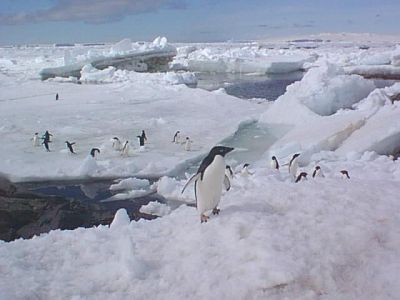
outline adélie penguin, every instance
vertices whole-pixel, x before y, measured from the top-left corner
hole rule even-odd
[[[100,149],[96,148],[92,148],[90,152],[90,154],[94,159],[96,155],[96,152],[99,153],[100,153]]]
[[[297,174],[298,166],[297,158],[300,154],[297,153],[296,155],[295,153],[290,161],[289,166],[289,173],[294,177],[292,178],[296,178]]]
[[[277,158],[274,156],[272,156],[271,163],[271,168],[275,170],[279,170],[279,164]]]
[[[196,174],[191,177],[182,190],[182,194],[187,186],[193,182],[194,182],[195,197],[197,209],[200,214],[201,223],[206,222],[210,218],[205,213],[211,210],[213,214],[219,214],[218,204],[219,204],[222,192],[222,188],[224,184],[226,190],[230,190],[230,184],[229,179],[225,174],[225,170],[226,166],[224,158],[227,153],[231,152],[234,148],[222,146],[215,146],[203,160]]]
[[[75,154],[76,154],[73,149],[73,144],[74,146],[75,142],[70,143],[69,141],[65,141],[66,144],[68,149],[69,149],[70,153]]]

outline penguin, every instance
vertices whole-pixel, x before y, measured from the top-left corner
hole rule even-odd
[[[230,182],[228,178],[225,174],[225,170],[226,166],[224,158],[227,153],[231,152],[234,148],[222,146],[215,146],[210,151],[208,155],[202,161],[196,174],[191,177],[182,189],[182,194],[190,183],[194,182],[195,197],[197,209],[200,214],[200,219],[201,223],[206,222],[210,218],[205,213],[211,210],[214,215],[219,214],[218,204],[219,204],[222,192],[222,186],[224,185],[226,190],[230,190]]]
[[[346,179],[350,179],[350,177],[347,170],[341,170],[340,173],[342,174],[342,178],[344,179],[348,178]]]
[[[31,140],[32,140],[32,142],[34,147],[38,147],[40,145],[39,138],[40,140],[39,135],[39,134],[40,133],[36,132]]]
[[[114,137],[112,138],[113,142],[112,146],[116,151],[120,151],[121,149],[122,144],[121,143],[118,137]]]
[[[129,145],[128,143],[130,142],[126,141],[124,144],[124,146],[123,146],[121,155],[125,157],[129,156]]]
[[[296,178],[297,170],[298,170],[298,166],[297,157],[301,154],[297,153],[296,154],[295,153],[289,163],[289,173],[294,177],[292,178]]]
[[[297,177],[295,181],[295,183],[297,183],[303,180],[307,180],[307,175],[309,175],[305,172],[301,172]]]
[[[140,147],[144,147],[145,142],[145,138],[141,135],[138,135],[137,137],[139,140],[139,145]]]
[[[274,156],[272,156],[271,164],[271,168],[275,170],[279,170],[279,164],[277,158]]]
[[[185,152],[186,151],[191,151],[191,146],[192,142],[189,137],[186,137],[185,147],[184,145]]]
[[[145,140],[143,141],[147,142],[147,137],[144,130],[142,130],[141,137]]]
[[[178,144],[180,141],[180,131],[178,131],[180,130],[176,131],[175,136],[174,134],[173,141],[171,142]]]
[[[65,142],[67,146],[67,147],[72,154],[76,154],[74,151],[72,146],[76,143],[75,142],[69,143],[71,142],[66,141]]]
[[[50,142],[52,142],[46,139],[43,139],[42,145],[43,144],[47,152],[50,152],[49,145]]]
[[[324,174],[323,174],[321,169],[320,166],[317,165],[314,170],[312,176],[313,178],[320,177],[325,177]]]
[[[98,154],[99,152],[100,154],[100,149],[96,148],[92,148],[90,152],[90,154],[94,159],[97,151]]]
[[[56,98],[55,96],[57,102],[58,99],[59,101],[59,95],[60,94],[56,93]]]
[[[53,135],[49,133],[50,132],[46,130],[45,134],[44,134],[42,139],[47,140],[47,142],[51,142],[50,137],[50,136],[54,136]]]
[[[229,180],[232,180],[234,176],[234,174],[230,165],[226,165],[225,171],[225,175],[227,176]]]
[[[249,172],[248,168],[249,166],[248,162],[247,164],[246,162],[243,166],[242,170],[241,171],[241,175],[243,176],[247,176],[255,174],[250,172]]]

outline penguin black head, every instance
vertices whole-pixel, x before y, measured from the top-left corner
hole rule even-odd
[[[315,168],[316,170],[320,170],[321,169],[320,166],[317,165]]]
[[[293,155],[292,159],[298,158],[297,157],[301,154],[297,153]]]
[[[213,156],[220,155],[224,157],[225,155],[235,149],[231,147],[220,146],[216,146],[212,148],[209,155]]]
[[[276,157],[274,156],[272,156],[272,160],[276,161]]]
[[[119,138],[117,137],[113,137],[114,140],[119,140]]]
[[[35,135],[38,135],[40,133],[36,132]]]
[[[243,166],[243,168],[245,168],[249,166],[249,163],[245,163]]]

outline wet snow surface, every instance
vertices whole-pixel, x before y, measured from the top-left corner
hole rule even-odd
[[[394,41],[373,41],[373,36],[328,37],[330,41],[306,40],[289,43],[269,43],[176,45],[177,55],[168,73],[140,73],[124,70],[83,68],[81,85],[74,78],[58,78],[41,82],[38,74],[42,68],[59,66],[112,51],[122,54],[132,48],[127,41],[114,46],[77,46],[67,49],[44,46],[0,49],[0,135],[3,141],[0,145],[0,172],[17,182],[48,180],[97,180],[101,178],[125,178],[111,183],[108,189],[114,200],[131,199],[151,190],[166,198],[166,203],[150,202],[139,209],[161,217],[151,221],[131,222],[123,209],[118,211],[112,225],[68,231],[56,230],[32,239],[0,244],[0,299],[195,299],[398,299],[400,295],[399,280],[400,258],[400,161],[392,159],[400,152],[400,107],[399,102],[400,84],[394,81],[376,82],[357,75],[357,69],[375,75],[399,72],[399,48]],[[203,225],[195,208],[193,186],[181,194],[182,187],[206,153],[216,144],[232,145],[237,149],[225,157],[235,172],[231,190],[223,193],[219,213]],[[242,99],[228,95],[224,88],[213,91],[190,88],[184,84],[195,84],[197,72],[256,74],[274,74],[307,70],[303,78],[289,85],[284,93],[272,103],[258,98]],[[288,162],[294,153],[300,153],[298,173],[308,172],[307,180],[295,183],[288,173]],[[49,153],[40,145],[34,148],[31,139],[36,131],[42,134],[47,130],[52,134]],[[112,146],[112,138],[116,136],[131,146],[124,156]],[[171,142],[177,129],[181,131],[181,143],[188,137],[193,141],[190,152],[185,150],[184,144]],[[139,149],[137,137],[144,128],[148,139],[144,149]],[[271,170],[270,163],[272,154],[276,156],[281,166],[280,171]],[[252,175],[243,176],[240,171],[243,163],[250,163],[249,169]],[[311,178],[316,165],[320,166],[325,177]],[[76,154],[67,153],[66,140],[75,143]],[[100,148],[100,153],[94,158],[89,155],[91,148]],[[348,170],[351,179],[342,179],[341,170]]]

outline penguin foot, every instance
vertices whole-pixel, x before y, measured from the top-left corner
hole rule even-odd
[[[201,223],[203,223],[204,221],[204,223],[208,221],[209,217],[203,214],[201,214],[200,219],[201,219]]]
[[[216,208],[215,207],[212,211],[213,215],[219,215],[220,209]]]

